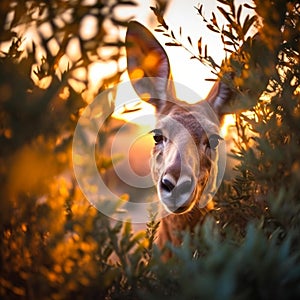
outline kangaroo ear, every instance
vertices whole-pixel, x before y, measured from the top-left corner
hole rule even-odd
[[[213,86],[210,92],[206,98],[206,99],[213,109],[218,116],[221,122],[222,119],[225,114],[233,113],[235,112],[230,110],[231,103],[234,97],[234,93],[232,89],[225,83],[219,80]]]
[[[141,99],[154,105],[159,111],[167,99],[174,96],[174,87],[170,80],[171,78],[169,60],[164,49],[148,29],[136,21],[132,21],[128,25],[126,37],[127,66],[130,79],[135,90]]]

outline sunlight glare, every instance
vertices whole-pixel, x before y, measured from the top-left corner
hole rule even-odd
[[[83,40],[87,40],[91,39],[97,34],[98,28],[98,21],[96,17],[89,15],[88,15],[82,19],[80,26],[79,32],[80,36]]]
[[[116,62],[111,60],[112,61],[102,62],[95,62],[89,65],[89,67],[88,78],[91,83],[91,85],[99,87],[99,83],[100,85],[106,77],[107,78],[113,75],[117,72],[118,67]]]
[[[53,31],[51,26],[50,23],[43,23],[42,25],[41,23],[39,30],[43,35],[43,36],[45,39],[49,39],[53,34]]]
[[[32,77],[34,82],[39,88],[43,89],[47,89],[50,85],[52,81],[52,77],[51,76],[47,76],[40,79],[40,80],[36,77],[38,76],[33,75],[33,77]]]
[[[66,49],[66,53],[67,55],[70,59],[71,60],[75,62],[79,60],[82,57],[80,49],[80,44],[79,39],[75,37],[76,38],[72,38],[69,42]]]
[[[52,56],[55,56],[58,52],[60,48],[60,47],[56,39],[54,38],[50,39],[48,42],[48,46]]]
[[[229,115],[225,115],[224,118],[223,124],[222,124],[220,132],[222,137],[226,137],[229,132],[230,132],[230,128],[235,125],[235,115],[231,114],[227,114]]]
[[[77,69],[73,71],[73,74],[76,79],[81,80],[83,81],[87,79],[87,72],[85,68],[83,67],[79,68],[77,68]]]
[[[154,114],[155,110],[153,106],[145,102],[140,100],[140,99],[136,93],[133,88],[129,89],[127,84],[126,86],[120,85],[117,91],[115,102],[115,110],[112,116],[115,118],[140,125],[141,126],[148,126],[149,130],[153,129],[155,124],[155,119]]]

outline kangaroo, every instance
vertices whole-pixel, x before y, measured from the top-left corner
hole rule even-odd
[[[166,215],[161,219],[158,231],[157,243],[160,248],[168,241],[177,246],[182,242],[176,233],[187,228],[193,229],[203,218],[203,208],[212,198],[217,189],[218,171],[218,149],[222,141],[219,132],[225,109],[232,97],[233,93],[227,85],[218,79],[205,99],[194,104],[189,104],[177,98],[171,73],[169,60],[165,50],[149,30],[135,20],[128,23],[126,38],[127,64],[129,77],[136,92],[141,99],[153,105],[156,112],[156,127],[152,132],[155,145],[152,151],[151,160],[151,173],[156,187],[159,200],[162,204]]]

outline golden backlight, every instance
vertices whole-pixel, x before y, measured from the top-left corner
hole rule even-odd
[[[150,167],[149,162],[151,150],[153,147],[153,139],[152,135],[147,133],[155,127],[154,107],[149,104],[140,100],[134,90],[124,93],[121,88],[117,93],[115,104],[116,109],[113,115],[114,118],[123,120],[129,123],[138,124],[139,129],[134,133],[136,137],[134,141],[130,146],[128,156],[129,162],[134,172],[141,177],[150,174]],[[204,98],[208,93],[213,83],[204,80],[212,77],[210,70],[202,66],[199,62],[190,59],[189,54],[183,49],[179,47],[164,47],[170,59],[174,80],[190,88],[198,93]],[[112,61],[99,62],[97,61],[90,65],[87,70],[79,67],[73,75],[79,80],[70,79],[69,82],[77,92],[83,91],[85,87],[81,81],[88,80],[88,88],[89,92],[84,92],[83,96],[86,98],[87,103],[93,102],[95,91],[103,84],[103,80],[114,74],[117,70],[126,68],[126,60],[124,55],[118,62]],[[188,28],[186,34],[190,35],[196,41],[201,31],[201,35],[205,35],[201,28],[193,28],[191,33],[191,26],[187,22],[198,22],[198,17],[192,5],[184,4],[185,8],[189,7],[189,11],[181,11],[181,16],[178,20],[178,14],[173,15],[176,7],[183,4],[173,0],[174,7],[171,3],[166,16],[171,26],[175,28],[182,25],[182,28]],[[57,62],[56,69],[58,73],[62,73],[81,57],[78,40],[74,38],[69,43],[65,53]],[[93,37],[97,31],[97,20],[91,16],[86,16],[80,30],[80,35],[86,38]],[[220,45],[216,45],[213,36],[207,36],[207,42],[214,58],[219,62],[225,56]],[[47,89],[53,79],[49,76],[39,80],[33,72],[37,64],[32,70],[32,78],[37,85],[43,89]],[[23,47],[29,47],[32,41],[38,41],[39,37],[35,31],[27,30]],[[224,137],[227,135],[228,129],[234,122],[234,117],[230,115],[225,118],[224,125],[221,132]],[[44,53],[41,47],[38,47],[36,52],[37,58],[40,63],[39,68],[43,62]],[[148,64],[155,64],[160,63],[154,53],[143,63]],[[54,39],[49,44],[50,51],[54,56],[58,50],[58,46]],[[181,95],[179,88],[178,97],[192,104],[200,99],[191,99],[186,95]],[[60,99],[63,101],[68,98],[69,89],[61,90]],[[143,69],[135,69],[134,78],[141,78],[143,75]],[[107,52],[108,58],[115,49],[105,48],[99,50]],[[34,182],[29,183],[25,177],[20,179],[19,182],[26,185],[30,184],[34,185]],[[126,72],[122,77],[122,81],[130,83]],[[161,41],[163,35],[155,34],[163,45],[165,41]],[[1,50],[7,51],[8,45],[3,45]],[[47,36],[47,27],[41,29]],[[118,34],[125,35],[125,30],[121,30]],[[144,19],[148,18],[151,13],[149,10]],[[141,9],[145,12],[149,7],[145,8],[144,5]],[[146,25],[150,22],[141,20]],[[35,162],[38,157],[31,157]],[[144,100],[147,100],[148,95],[145,95]],[[124,136],[124,144],[126,141],[126,136]],[[192,14],[192,17],[185,17]],[[137,14],[140,18],[142,14]],[[216,53],[215,49],[220,49]],[[23,166],[27,171],[27,166]]]

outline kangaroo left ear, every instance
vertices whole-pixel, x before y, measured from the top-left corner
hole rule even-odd
[[[221,121],[223,117],[226,114],[234,113],[234,112],[230,110],[230,104],[234,97],[234,93],[230,87],[226,84],[223,82],[219,80],[213,86],[210,92],[206,98],[206,100],[211,106],[215,112],[218,116]]]
[[[135,21],[131,21],[128,26],[126,37],[127,66],[130,79],[135,90],[141,99],[148,102],[156,107],[158,112],[165,104],[167,99],[174,96],[174,87],[169,80],[171,78],[169,61],[166,53],[164,49],[148,29],[141,24]]]

